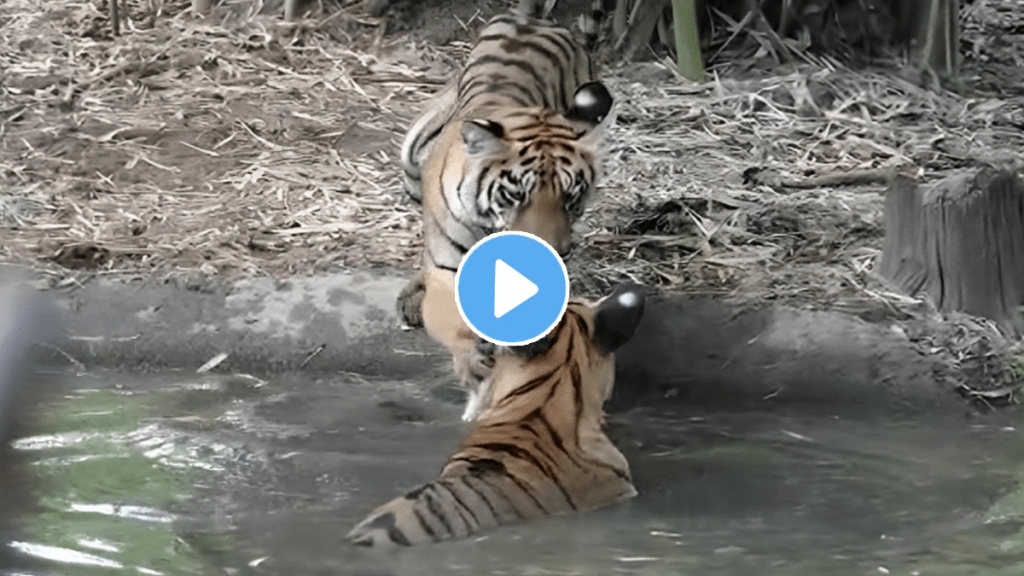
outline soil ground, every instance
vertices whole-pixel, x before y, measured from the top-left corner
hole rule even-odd
[[[398,179],[397,150],[409,121],[462,63],[478,26],[511,3],[489,0],[456,3],[438,0],[399,4],[379,20],[366,16],[361,2],[347,2],[328,17],[285,25],[275,3],[224,2],[206,21],[192,18],[185,2],[128,3],[123,35],[114,38],[99,1],[0,0],[0,259],[47,268],[57,282],[78,276],[121,271],[224,278],[309,275],[340,267],[416,268],[420,234],[419,207],[403,197]],[[979,0],[963,10],[964,83],[957,92],[925,90],[892,59],[852,69],[828,57],[801,51],[796,62],[781,65],[766,57],[734,59],[725,51],[708,63],[713,80],[699,85],[681,79],[660,59],[607,67],[604,76],[618,98],[619,116],[611,132],[601,195],[579,226],[587,241],[569,263],[577,292],[594,293],[625,277],[669,290],[723,294],[745,301],[772,301],[818,307],[895,310],[908,300],[887,290],[871,273],[881,245],[885,176],[896,170],[928,181],[984,163],[1017,164],[1024,141],[1024,16],[1012,0]]]

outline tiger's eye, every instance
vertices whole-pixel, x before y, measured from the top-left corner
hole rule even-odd
[[[505,192],[509,198],[516,202],[522,202],[526,195],[525,190],[519,185],[514,185],[506,188]]]

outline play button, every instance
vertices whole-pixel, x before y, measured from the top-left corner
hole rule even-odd
[[[494,316],[499,319],[537,294],[539,290],[538,286],[499,258],[495,263],[495,277]]]
[[[467,325],[479,336],[498,345],[509,346],[525,345],[538,340],[556,326],[566,309],[569,295],[569,281],[564,263],[552,247],[535,235],[519,232],[502,232],[488,236],[473,246],[462,260],[456,275],[456,298],[459,311]]]

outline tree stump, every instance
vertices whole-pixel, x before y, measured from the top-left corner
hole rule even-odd
[[[881,276],[909,295],[926,294],[942,312],[962,312],[991,319],[1004,331],[1015,337],[1024,333],[1024,319],[1020,310],[1024,303],[1024,182],[1016,172],[985,168],[974,174],[962,174],[950,177],[926,187],[920,187],[910,179],[898,176],[889,187],[885,207],[885,237],[878,269]]]

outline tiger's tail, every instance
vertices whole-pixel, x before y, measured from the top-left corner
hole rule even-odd
[[[355,545],[373,547],[410,546],[466,537],[493,528],[570,510],[552,510],[544,508],[540,503],[544,501],[543,490],[539,494],[509,474],[501,463],[494,460],[481,460],[469,466],[464,472],[454,476],[444,476],[387,503],[373,511],[367,518],[350,531],[346,538]]]

